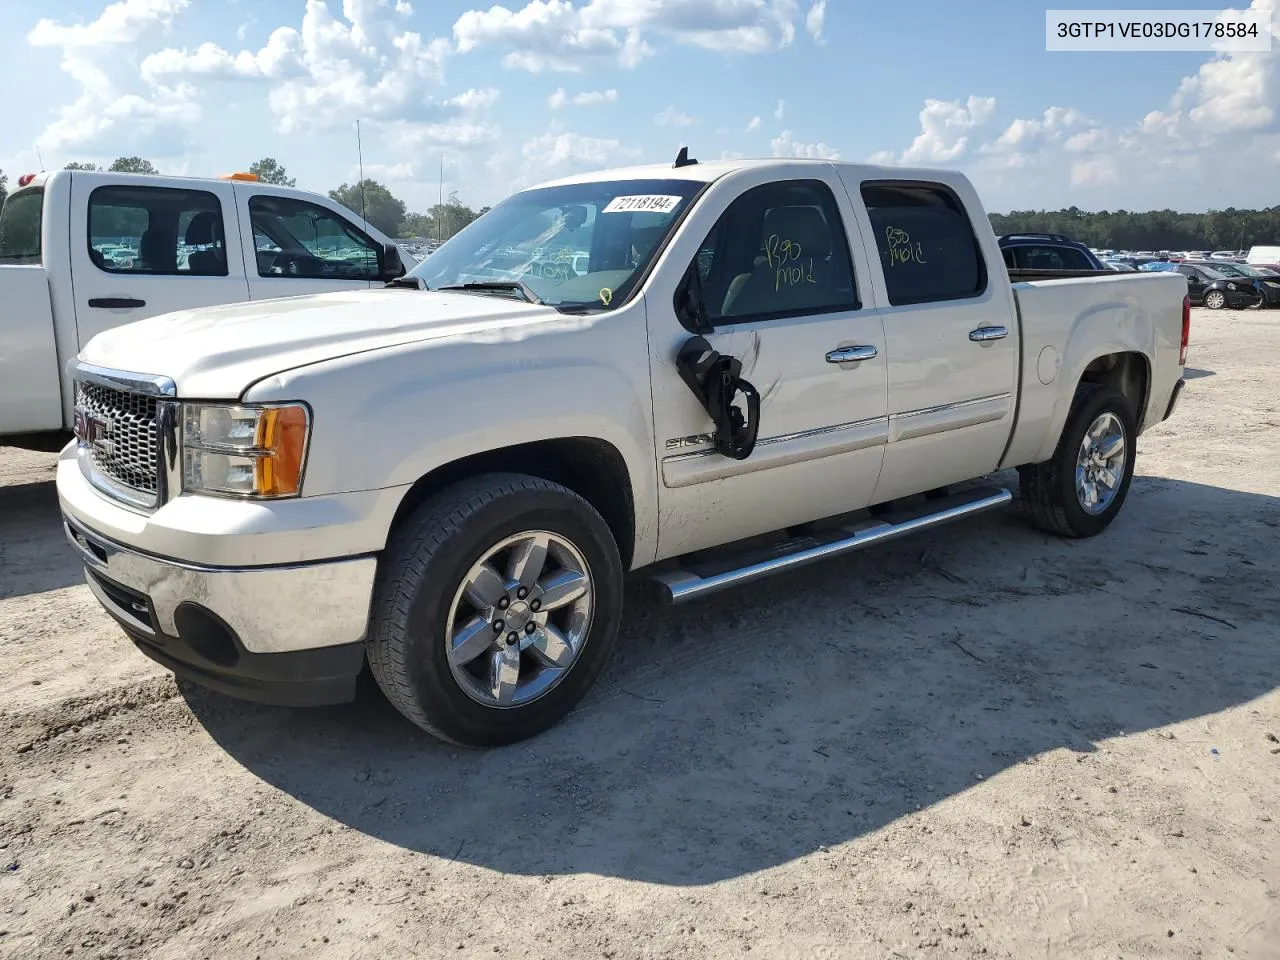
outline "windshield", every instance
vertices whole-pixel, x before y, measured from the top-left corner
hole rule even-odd
[[[1215,269],[1207,267],[1200,267],[1200,272],[1211,280],[1222,280],[1229,279],[1226,275]]]
[[[633,290],[677,220],[703,186],[699,181],[667,179],[592,182],[528,190],[510,197],[454,236],[408,273],[433,290],[470,285],[495,285],[475,292],[514,297],[528,296],[521,284],[542,302],[561,309],[609,309],[622,303]]]
[[[41,263],[41,232],[43,189],[33,188],[9,195],[0,208],[0,263],[37,265]]]

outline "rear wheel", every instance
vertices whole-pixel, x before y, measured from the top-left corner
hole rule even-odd
[[[392,704],[414,723],[441,738],[466,746],[489,746],[513,742],[541,732],[561,719],[583,697],[604,664],[620,623],[623,569],[609,526],[585,500],[561,486],[534,477],[492,474],[461,483],[420,506],[396,532],[381,563],[368,646],[371,672]]]
[[[1091,537],[1103,531],[1119,513],[1131,483],[1136,453],[1135,416],[1125,395],[1111,387],[1089,384],[1081,385],[1054,455],[1048,462],[1019,468],[1022,499],[1035,523],[1048,532],[1067,537]]]
[[[1226,299],[1224,293],[1215,290],[1207,293],[1204,299],[1204,303],[1206,307],[1217,310],[1222,309],[1226,306]]]

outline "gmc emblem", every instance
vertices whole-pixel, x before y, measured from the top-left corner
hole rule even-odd
[[[113,422],[96,417],[80,409],[75,409],[74,414],[73,427],[75,436],[82,446],[87,446],[103,456],[109,457],[115,454],[115,445],[111,438],[115,426]]]

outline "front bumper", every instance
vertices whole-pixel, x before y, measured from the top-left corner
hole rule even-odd
[[[1225,291],[1226,305],[1229,309],[1243,309],[1263,305],[1263,295],[1253,288],[1247,290]]]
[[[64,513],[66,535],[84,563],[88,585],[100,602],[146,655],[182,676],[222,692],[247,699],[294,706],[342,702],[352,699],[364,658],[364,644],[377,560],[370,556],[315,563],[246,568],[197,566],[142,553],[106,538]]]

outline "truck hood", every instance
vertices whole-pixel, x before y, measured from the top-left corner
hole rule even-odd
[[[218,399],[238,397],[249,385],[265,377],[294,368],[380,348],[453,336],[468,336],[565,319],[556,309],[493,296],[376,288],[200,308],[167,314],[108,330],[93,338],[79,354],[82,361],[111,369],[173,378],[180,396]]]

